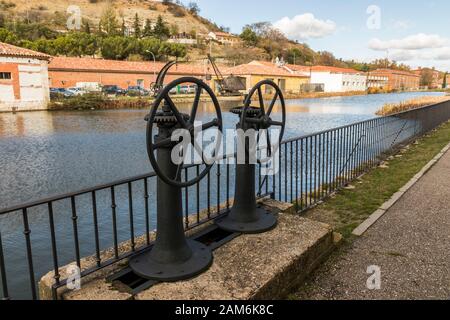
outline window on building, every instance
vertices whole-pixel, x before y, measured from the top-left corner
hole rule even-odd
[[[11,79],[11,73],[9,72],[0,72],[0,79],[7,79],[7,80]]]

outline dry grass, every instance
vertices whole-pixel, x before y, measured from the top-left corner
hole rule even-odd
[[[391,104],[386,104],[380,109],[375,113],[380,116],[385,116],[405,111],[418,108],[425,106],[434,104],[450,100],[450,96],[423,96],[425,97],[416,98],[399,103]]]
[[[194,29],[197,33],[205,33],[209,32],[210,26],[202,22],[187,11],[185,11],[185,16],[177,16],[169,11],[169,7],[161,3],[141,0],[114,0],[112,2],[119,20],[121,24],[123,17],[128,24],[132,24],[137,12],[142,23],[148,18],[154,23],[160,14],[169,25],[175,24],[179,26],[180,32],[189,32]],[[91,22],[91,26],[97,25],[105,9],[110,3],[106,0],[96,0],[98,1],[85,0],[0,0],[0,11],[2,11],[2,3],[15,5],[8,10],[12,17],[13,16],[24,18],[29,13],[37,10],[41,13],[46,13],[53,16],[55,12],[66,13],[67,9],[70,5],[76,5],[80,7],[83,18]]]

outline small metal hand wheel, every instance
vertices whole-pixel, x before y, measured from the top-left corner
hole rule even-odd
[[[286,122],[286,108],[283,94],[280,88],[272,80],[263,80],[254,86],[249,93],[244,103],[244,107],[241,116],[241,128],[245,128],[245,124],[255,124],[259,127],[257,128],[266,130],[266,136],[268,148],[268,153],[269,157],[278,149],[280,144],[282,141],[284,134]],[[262,86],[268,86],[273,88],[275,92],[267,109],[266,108],[262,91]],[[274,149],[271,143],[269,128],[273,126],[278,126],[280,129],[279,142]],[[256,92],[258,93],[259,105],[259,113],[255,116],[249,117],[248,112],[251,108],[254,112],[255,109],[251,107],[252,98]],[[278,100],[281,104],[282,120],[278,121],[272,120],[271,115]]]
[[[222,118],[220,106],[215,94],[209,86],[201,80],[193,77],[184,77],[173,81],[169,84],[159,93],[152,106],[150,113],[147,118],[148,122],[147,127],[147,152],[151,163],[156,174],[166,183],[170,185],[183,188],[191,186],[202,180],[209,172],[214,164],[210,164],[206,163],[202,148],[198,145],[194,136],[194,131],[196,132],[200,130],[204,131],[209,129],[215,127],[222,132]],[[184,166],[183,162],[177,166],[175,177],[169,177],[163,172],[159,166],[155,156],[155,151],[161,148],[168,148],[174,144],[170,137],[154,141],[153,129],[157,118],[162,116],[158,111],[159,107],[162,102],[171,109],[169,118],[176,122],[177,129],[185,129],[189,131],[191,135],[191,143],[196,151],[200,156],[205,167],[197,176],[190,180],[183,182],[181,180],[181,174]],[[196,89],[195,96],[190,115],[184,115],[178,110],[170,96],[170,91],[181,84],[196,84]],[[212,101],[215,111],[217,117],[198,128],[194,127],[201,96],[203,90],[209,95]],[[221,140],[217,138],[215,150],[219,150],[221,144]]]

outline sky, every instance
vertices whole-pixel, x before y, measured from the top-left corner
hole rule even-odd
[[[350,59],[361,61],[370,61],[377,58],[386,58],[407,64],[413,67],[434,67],[443,71],[450,71],[450,32],[449,23],[450,1],[446,0],[423,1],[411,0],[380,0],[376,1],[356,0],[279,0],[275,1],[255,0],[190,0],[198,3],[201,10],[200,14],[223,26],[229,27],[232,33],[239,34],[246,24],[264,21],[270,22],[284,33],[288,38],[306,43],[315,50],[332,52],[337,58]]]

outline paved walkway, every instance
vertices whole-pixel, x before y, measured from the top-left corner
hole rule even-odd
[[[342,252],[329,259],[314,275],[298,295],[302,299],[446,299],[450,299],[450,151],[448,151],[434,167],[426,174],[365,234]],[[381,290],[369,290],[366,283],[371,274],[366,274],[368,266],[377,265],[381,268]]]

